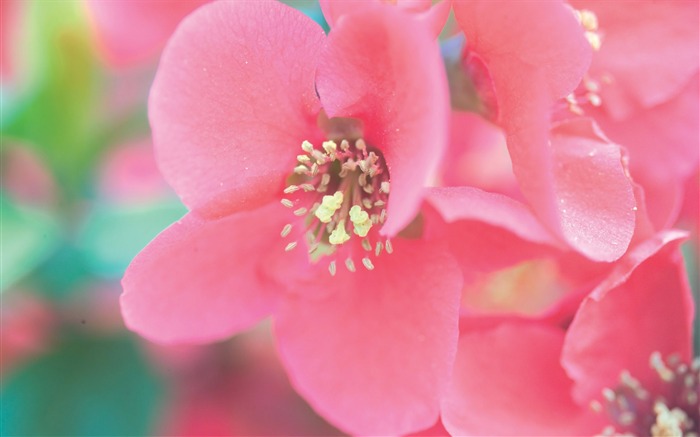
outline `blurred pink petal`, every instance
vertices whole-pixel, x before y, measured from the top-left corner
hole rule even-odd
[[[87,4],[92,22],[101,50],[101,54],[109,64],[118,67],[127,67],[144,63],[157,57],[170,36],[184,17],[201,5],[206,3],[210,0],[88,0]]]

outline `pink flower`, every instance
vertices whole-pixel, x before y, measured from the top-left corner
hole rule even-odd
[[[515,175],[521,192],[538,217],[555,236],[590,259],[598,261],[612,261],[625,254],[635,227],[635,201],[631,183],[627,175],[619,148],[613,146],[595,126],[584,122],[575,123],[554,120],[559,101],[575,89],[589,65],[592,50],[571,8],[560,1],[521,1],[517,2],[475,1],[454,3],[455,16],[466,36],[465,71],[476,86],[486,112],[504,131]]]
[[[686,432],[691,430],[689,418],[696,433],[700,418],[697,400],[700,362],[690,366],[693,305],[678,246],[684,234],[669,230],[634,247],[586,297],[571,322],[549,323],[521,318],[502,318],[482,327],[473,324],[463,330],[451,387],[443,403],[443,423],[452,434],[513,435],[586,435],[617,432],[638,435],[679,435],[674,426]]]
[[[164,343],[216,341],[241,331],[272,314],[279,352],[293,384],[317,411],[337,426],[354,433],[384,434],[413,432],[434,424],[455,351],[461,273],[443,246],[420,237],[420,220],[415,221],[425,180],[437,164],[445,144],[448,100],[441,60],[432,35],[399,9],[380,4],[341,19],[326,38],[321,28],[299,12],[275,2],[221,2],[204,6],[182,22],[163,54],[151,94],[149,111],[157,160],[163,174],[192,212],[163,232],[134,259],[123,280],[122,311],[128,326],[148,338]]]
[[[424,24],[433,32],[436,37],[441,33],[450,12],[452,0],[444,0],[434,5],[432,0],[391,0],[385,3],[393,4],[402,9],[413,14],[417,21]],[[357,12],[366,8],[370,8],[384,0],[318,0],[324,16],[324,17],[332,28],[342,15]]]
[[[643,186],[652,221],[657,229],[673,226],[676,220],[684,198],[684,186],[698,168],[700,144],[698,121],[700,117],[698,94],[700,46],[698,15],[698,3],[689,1],[667,2],[638,1],[621,3],[615,2],[573,1],[573,5],[581,11],[582,22],[589,36],[599,41],[599,50],[594,52],[591,65],[581,85],[571,96],[583,114],[593,117],[611,139],[625,147],[629,152],[630,172],[635,181]]]
[[[102,55],[109,64],[118,67],[130,67],[153,60],[161,51],[166,42],[181,20],[199,6],[211,0],[140,0],[136,1],[126,0],[89,0],[87,5],[93,27],[100,45]]]

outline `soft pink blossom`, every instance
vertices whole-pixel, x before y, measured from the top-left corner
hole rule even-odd
[[[149,112],[159,168],[191,212],[163,232],[137,256],[123,277],[122,311],[128,327],[158,342],[208,342],[226,338],[273,314],[279,353],[295,388],[320,413],[338,427],[354,433],[379,434],[408,433],[433,425],[438,416],[439,400],[447,382],[455,350],[461,273],[441,242],[422,239],[420,220],[414,221],[421,205],[423,185],[440,159],[446,141],[447,91],[441,60],[432,35],[401,9],[379,4],[343,17],[326,37],[320,27],[296,10],[274,2],[219,2],[201,8],[182,22],[163,54],[151,94]],[[358,194],[352,202],[376,215],[374,220],[355,217],[353,223],[373,224],[365,239],[349,226],[348,202],[322,199],[316,188],[325,186],[342,193],[347,182]],[[345,243],[333,244],[316,202],[324,201],[334,227],[355,234]],[[347,165],[352,178],[338,174],[327,162]],[[361,189],[360,172],[370,179],[373,188]],[[307,251],[322,249],[311,260]],[[309,232],[310,222],[322,231]]]
[[[602,433],[609,425],[617,433],[631,432],[635,435],[670,435],[652,431],[651,427],[668,419],[661,407],[653,408],[656,401],[663,401],[668,410],[681,409],[693,422],[697,432],[699,411],[697,401],[699,371],[698,364],[690,369],[693,306],[678,246],[683,234],[673,231],[654,236],[630,250],[584,300],[570,323],[544,323],[540,320],[504,318],[482,326],[471,325],[462,332],[452,386],[443,403],[443,421],[452,434],[517,435],[586,435]]]

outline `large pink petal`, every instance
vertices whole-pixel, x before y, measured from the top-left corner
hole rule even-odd
[[[561,206],[557,190],[556,159],[549,143],[550,116],[553,103],[571,92],[578,84],[589,65],[591,49],[571,9],[562,2],[521,1],[517,2],[477,1],[473,2],[456,2],[454,6],[455,15],[467,38],[467,48],[484,62],[492,81],[498,106],[499,121],[505,131],[515,175],[525,196],[533,206],[536,213],[552,229],[566,238],[569,243],[576,243],[568,232],[568,223],[562,221],[562,215],[569,211]],[[605,259],[619,257],[627,244],[622,240],[615,249],[573,245],[594,259]],[[586,234],[586,240],[593,238]]]
[[[318,103],[314,88],[315,67],[325,38],[321,28],[300,12],[276,2],[223,1],[203,6],[182,22],[163,54],[150,96],[149,112],[157,158],[161,171],[188,207],[207,216],[219,216],[264,204],[280,191],[285,177],[290,174],[303,139],[317,140],[316,125]]]
[[[207,342],[222,339],[252,325],[271,312],[275,288],[259,272],[263,257],[275,250],[283,251],[283,243],[279,235],[285,219],[282,205],[272,204],[254,211],[237,213],[215,221],[204,220],[190,213],[158,235],[132,262],[126,272],[122,283],[124,290],[121,300],[123,316],[129,328],[152,340],[166,343],[185,342]]]
[[[572,382],[566,375],[559,362],[559,357],[565,333],[557,328],[534,324],[504,324],[498,328],[488,331],[477,331],[462,335],[460,340],[451,385],[442,403],[442,416],[445,427],[454,435],[485,435],[492,436],[539,435],[582,435],[599,430],[594,423],[586,423],[581,420],[586,412],[573,402],[570,393]]]
[[[691,78],[697,74],[699,66],[698,1],[657,2],[643,1],[572,1],[575,7],[591,10],[596,14],[602,39],[601,49],[595,55],[588,75],[601,83],[600,91],[605,109],[615,120],[625,118],[641,108],[649,108],[664,102],[681,92]]]
[[[131,66],[155,58],[182,19],[198,7],[211,0],[143,0],[135,1],[113,0],[89,0],[87,4],[93,26],[102,49],[101,53],[110,64],[121,67]]]
[[[553,171],[554,179],[555,199],[558,206],[560,230],[563,236],[572,247],[593,260],[600,261],[613,261],[624,254],[634,233],[636,205],[633,187],[623,163],[623,157],[619,146],[608,141],[590,120],[581,119],[561,123],[551,131],[551,141],[555,163]]]
[[[372,271],[367,271],[360,265],[356,273],[348,273],[343,267],[335,277],[334,290],[324,299],[311,300],[290,298],[280,306],[276,321],[276,328],[281,356],[296,388],[323,416],[342,429],[356,434],[377,435],[403,434],[420,430],[433,424],[438,416],[440,398],[448,381],[456,349],[459,296],[462,284],[461,274],[451,258],[440,248],[423,242],[397,239],[394,243],[394,254],[379,256]]]
[[[635,377],[643,380],[650,373],[649,358],[654,351],[659,351],[665,356],[677,352],[683,360],[688,360],[691,352],[693,305],[681,254],[678,249],[683,233],[672,231],[660,235],[638,246],[622,259],[608,278],[596,288],[582,304],[568,331],[562,357],[563,363],[568,373],[575,381],[574,395],[582,402],[586,402],[600,394],[602,388],[615,386],[619,380],[620,372],[627,370]]]
[[[700,116],[700,106],[698,85],[700,78],[696,75],[686,85],[678,96],[652,108],[637,112],[622,120],[614,120],[601,110],[590,111],[607,136],[630,151],[630,170],[634,180],[644,187],[651,217],[657,228],[661,229],[672,225],[675,219],[682,200],[682,192],[680,188],[691,174],[697,171],[700,151],[700,132],[697,127]]]
[[[335,26],[329,35],[328,48],[319,66],[317,85],[323,106],[330,117],[353,117],[363,121],[366,142],[382,151],[387,163],[391,178],[391,195],[389,199],[387,221],[381,231],[387,235],[395,235],[415,217],[421,202],[421,191],[429,175],[434,171],[446,146],[449,103],[448,90],[441,57],[434,38],[427,29],[416,25],[414,19],[407,13],[388,5],[377,5],[361,12],[348,15]]]

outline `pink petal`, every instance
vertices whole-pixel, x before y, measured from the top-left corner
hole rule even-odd
[[[364,123],[364,132],[367,143],[379,149],[386,160],[391,177],[391,194],[388,205],[387,221],[381,231],[387,235],[395,235],[414,218],[420,206],[422,187],[436,167],[446,146],[449,98],[442,60],[433,36],[424,28],[416,25],[411,16],[397,8],[384,5],[378,5],[360,12],[348,15],[335,26],[329,35],[328,47],[320,64],[317,77],[317,86],[324,108],[330,117],[351,117],[359,119]]]
[[[431,0],[398,0],[395,4],[400,8],[415,14],[415,18],[424,23],[433,33],[435,37],[439,36],[444,26],[449,14],[451,7],[451,0],[444,0],[431,7]],[[374,7],[378,0],[319,0],[320,7],[327,22],[331,27],[334,27],[339,18],[343,15],[356,12]]]
[[[261,258],[274,251],[282,251],[283,245],[278,232],[284,225],[283,206],[272,204],[254,211],[238,213],[216,221],[204,220],[193,214],[188,214],[160,234],[131,262],[122,282],[124,292],[121,299],[122,313],[128,327],[151,340],[165,343],[186,342],[208,342],[225,338],[253,325],[270,312],[276,288],[259,273]]]
[[[601,110],[590,111],[607,136],[630,151],[630,170],[634,180],[644,187],[652,221],[658,229],[672,226],[676,218],[682,199],[682,185],[697,170],[700,157],[698,121],[700,117],[700,108],[698,83],[700,78],[696,75],[685,87],[678,96],[654,107],[636,113],[623,120],[614,120]]]
[[[622,254],[629,240],[625,241],[625,234],[618,229],[611,230],[620,240],[606,246],[589,223],[579,230],[582,235],[575,235],[572,226],[581,224],[568,207],[562,207],[560,200],[572,201],[572,194],[583,195],[583,192],[560,192],[570,188],[562,173],[556,173],[556,166],[562,165],[553,154],[549,144],[550,114],[553,103],[571,92],[580,81],[590,62],[591,49],[571,9],[561,2],[520,1],[516,2],[483,1],[479,2],[457,2],[454,6],[455,15],[466,35],[468,49],[479,57],[486,65],[496,94],[500,123],[506,132],[514,172],[523,193],[532,205],[536,213],[549,227],[562,235],[573,246],[595,260],[613,260]],[[605,208],[597,208],[596,213],[606,213],[601,216],[592,214],[593,223],[598,224],[612,217]],[[598,166],[587,164],[580,174],[598,172]],[[624,216],[624,231],[631,218]],[[620,166],[611,178],[615,178],[623,170]],[[575,199],[575,203],[585,203],[586,199]],[[633,199],[628,183],[629,194],[627,199]]]
[[[498,96],[509,94],[514,96],[534,87],[543,87],[537,91],[543,92],[551,101],[565,96],[577,86],[590,63],[591,49],[569,6],[560,1],[520,1],[516,2],[492,0],[469,1],[454,1],[453,9],[457,20],[466,36],[468,49],[475,52],[485,61],[494,80]]]
[[[610,1],[572,1],[574,7],[591,10],[596,14],[602,39],[601,50],[594,55],[589,75],[601,83],[600,93],[606,110],[614,119],[626,118],[640,108],[650,108],[666,101],[679,93],[697,73],[699,68],[698,1],[659,2],[639,1],[614,2]]]
[[[565,333],[557,328],[536,324],[503,324],[495,330],[466,333],[460,339],[452,382],[442,404],[442,417],[445,427],[454,435],[512,436],[517,435],[582,435],[597,430],[594,423],[586,424],[581,420],[584,413],[569,396],[572,383],[559,364],[559,357]]]
[[[678,247],[685,234],[677,231],[664,233],[634,248],[616,267],[607,280],[597,287],[583,303],[569,329],[563,350],[562,361],[568,373],[575,381],[574,395],[580,402],[585,402],[599,395],[603,388],[617,385],[621,371],[627,370],[635,377],[643,380],[650,374],[649,357],[656,350],[665,356],[676,352],[687,362],[691,353],[693,305],[681,254]]]
[[[263,205],[280,192],[285,177],[290,174],[303,139],[317,140],[316,119],[318,104],[314,88],[315,67],[325,38],[321,28],[300,12],[276,2],[223,2],[203,6],[182,22],[163,54],[150,96],[149,113],[158,163],[165,177],[188,207],[209,217],[218,217],[237,211]]]
[[[135,1],[113,0],[89,0],[87,4],[90,17],[102,50],[102,54],[110,64],[121,67],[131,66],[154,58],[159,54],[166,42],[182,19],[198,7],[210,0],[143,0]]]
[[[555,163],[553,174],[555,186],[555,200],[557,200],[561,233],[571,246],[592,260],[601,261],[613,261],[624,254],[634,233],[636,204],[632,184],[623,165],[623,158],[619,147],[605,138],[591,121],[586,119],[579,119],[558,124],[552,131],[551,140]]]
[[[505,135],[501,129],[475,113],[453,111],[451,115],[449,150],[440,167],[442,185],[453,186],[472,186],[493,192],[498,192],[509,195],[521,196],[512,169],[512,164],[507,148]]]
[[[426,428],[436,421],[439,411],[439,400],[448,381],[455,351],[461,274],[451,258],[441,248],[418,241],[397,239],[394,243],[394,254],[380,256],[375,263],[375,270],[367,272],[360,264],[356,273],[349,273],[342,266],[335,277],[334,288],[327,298],[314,300],[290,298],[280,306],[276,327],[281,357],[296,388],[318,412],[338,427],[355,434],[378,435],[404,434]]]
[[[441,216],[448,222],[456,222],[462,220],[475,220],[506,229],[520,237],[534,242],[547,244],[555,246],[560,243],[546,230],[532,213],[527,206],[504,195],[486,192],[473,187],[442,187],[440,188],[427,188],[426,193],[426,200],[440,212]]]

